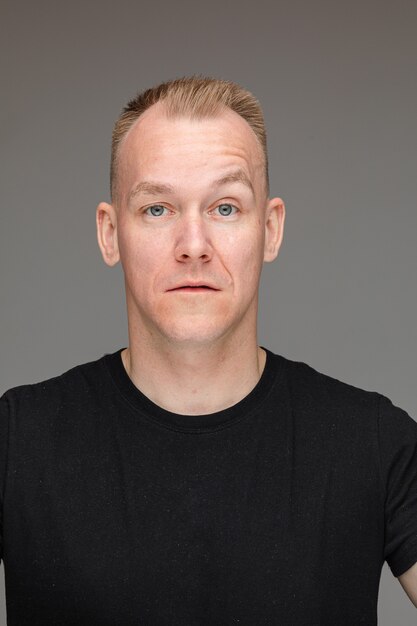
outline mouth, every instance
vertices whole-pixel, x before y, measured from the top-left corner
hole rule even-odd
[[[189,292],[193,293],[204,292],[212,292],[219,291],[215,289],[207,286],[202,285],[200,286],[187,286],[179,287],[171,290],[169,291],[178,292]]]

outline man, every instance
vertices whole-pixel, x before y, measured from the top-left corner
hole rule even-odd
[[[248,625],[272,624],[306,626],[376,624],[379,580],[385,559],[417,607],[417,423],[382,394],[359,389],[257,346],[258,287],[262,264],[276,259],[283,237],[285,210],[282,199],[269,196],[265,131],[260,106],[252,95],[232,82],[192,77],[168,82],[144,92],[129,103],[114,128],[111,175],[111,204],[102,201],[97,208],[98,243],[108,266],[121,261],[125,276],[129,346],[44,382],[11,389],[1,398],[3,547],[9,624],[110,625]]]

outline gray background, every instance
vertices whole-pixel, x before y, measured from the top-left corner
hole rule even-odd
[[[287,214],[284,242],[276,263],[265,266],[260,293],[259,343],[292,359],[306,361],[318,370],[363,388],[381,391],[415,418],[417,414],[417,314],[416,99],[417,3],[413,0],[340,2],[327,0],[243,1],[182,2],[75,2],[3,0],[1,7],[1,201],[1,392],[14,385],[38,381],[128,344],[121,266],[111,269],[102,263],[95,236],[95,207],[99,200],[108,199],[108,171],[111,128],[124,103],[140,89],[183,74],[200,73],[235,80],[254,92],[263,104],[268,130],[272,192],[286,200]],[[379,597],[380,626],[415,626],[416,610],[384,564]]]

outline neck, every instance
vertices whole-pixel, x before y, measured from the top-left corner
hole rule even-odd
[[[261,377],[266,361],[266,352],[257,346],[256,336],[252,340],[228,342],[212,345],[178,347],[171,344],[154,349],[145,342],[129,342],[129,347],[122,352],[122,360],[127,373],[136,387],[157,405],[171,412],[186,415],[201,415],[221,411],[237,403],[250,393]]]

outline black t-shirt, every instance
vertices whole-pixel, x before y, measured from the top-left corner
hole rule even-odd
[[[0,400],[0,477],[2,500],[2,555],[5,571],[8,624],[12,626],[139,626],[261,626],[352,626],[377,624],[377,599],[382,565],[385,559],[396,577],[417,562],[417,422],[380,393],[362,390],[320,373],[304,363],[292,361],[267,350],[266,366],[258,383],[244,399],[223,411],[201,416],[178,415],[160,408],[143,395],[129,379],[118,351],[46,381],[9,390]]]

